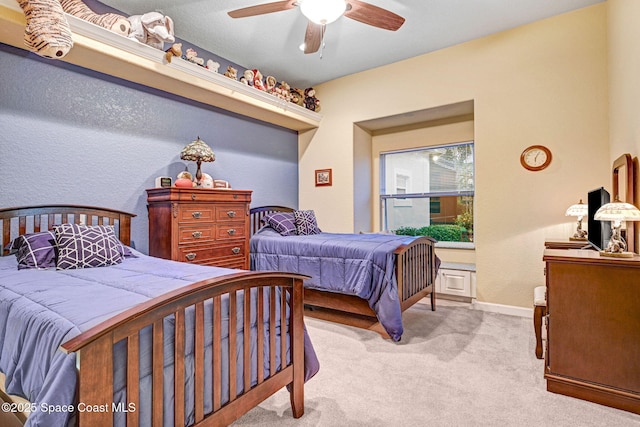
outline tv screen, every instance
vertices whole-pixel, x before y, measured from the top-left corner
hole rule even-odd
[[[588,242],[598,250],[602,250],[606,247],[611,235],[611,225],[609,221],[603,221],[595,220],[594,217],[597,210],[603,205],[610,202],[610,194],[602,186],[601,188],[588,192]]]

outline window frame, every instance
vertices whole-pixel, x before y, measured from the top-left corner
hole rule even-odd
[[[431,205],[431,199],[435,198],[450,197],[471,197],[473,200],[472,210],[473,214],[474,231],[475,227],[475,194],[476,177],[475,174],[475,140],[469,140],[460,142],[397,150],[381,152],[379,153],[380,161],[380,177],[379,181],[380,187],[379,191],[380,203],[380,217],[379,226],[380,230],[384,232],[388,230],[388,220],[386,212],[387,203],[395,199],[394,206],[401,199],[411,202],[412,199],[429,199],[429,205]],[[437,191],[421,192],[401,194],[384,194],[387,175],[387,166],[384,157],[391,154],[397,154],[410,152],[434,150],[463,145],[472,145],[473,167],[473,190],[457,191]],[[474,242],[439,242],[438,246],[469,247],[475,247]],[[394,186],[396,181],[397,169],[394,169]]]

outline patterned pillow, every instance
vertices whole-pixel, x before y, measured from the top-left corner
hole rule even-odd
[[[55,236],[53,232],[49,231],[40,232],[22,235],[13,240],[10,252],[16,254],[18,265],[18,269],[30,269],[34,268],[41,269],[56,267],[56,255]]]
[[[74,224],[65,224],[54,227],[56,243],[58,247],[58,258],[56,264],[57,269],[73,269],[114,265],[122,262],[122,245],[115,235],[113,226],[104,226],[98,225],[90,226]]]
[[[296,235],[296,228],[294,216],[294,212],[276,212],[278,213],[268,214],[261,220],[266,224],[274,229],[283,236]]]
[[[296,230],[298,235],[310,235],[322,233],[318,226],[314,210],[305,210],[301,211],[295,210],[294,214]]]

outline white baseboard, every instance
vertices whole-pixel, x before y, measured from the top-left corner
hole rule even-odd
[[[474,301],[472,304],[472,308],[480,311],[491,312],[509,315],[522,317],[529,318],[533,318],[533,308],[526,308],[522,307],[490,303]]]

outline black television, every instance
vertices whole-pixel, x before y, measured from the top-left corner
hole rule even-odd
[[[596,211],[603,205],[610,202],[610,193],[602,187],[601,188],[588,192],[588,241],[596,250],[603,250],[607,245],[611,236],[611,225],[610,221],[599,221],[594,218]]]

